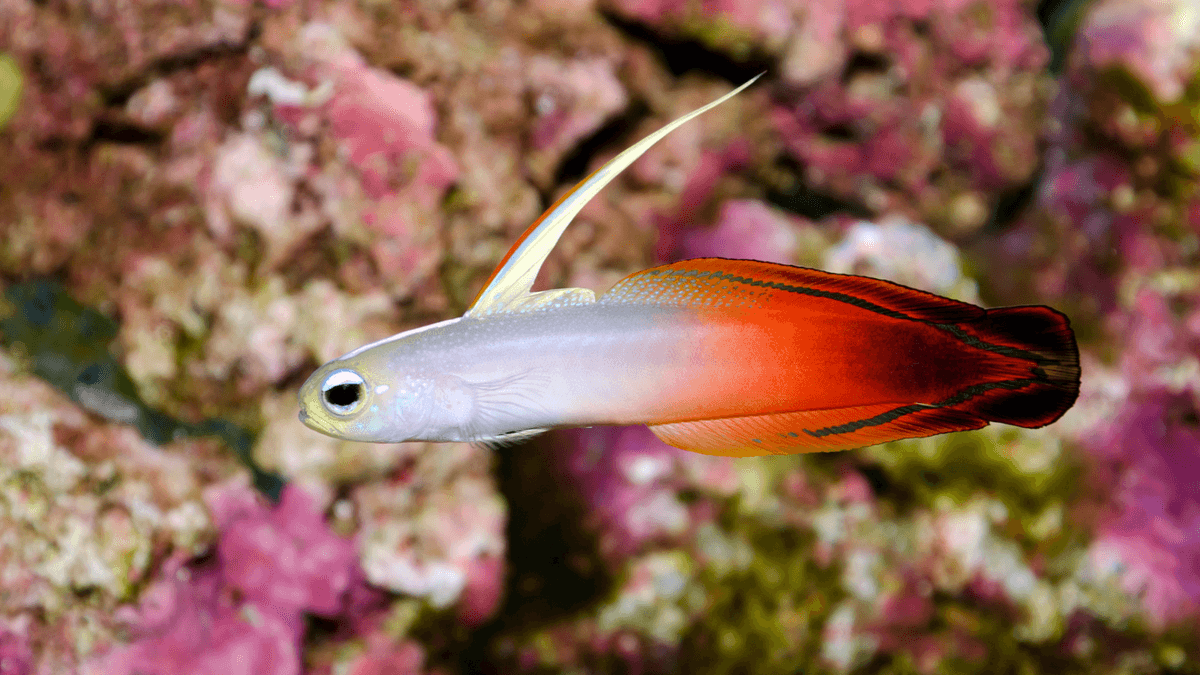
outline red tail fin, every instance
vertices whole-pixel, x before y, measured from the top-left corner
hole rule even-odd
[[[1020,306],[992,309],[981,319],[957,325],[964,341],[971,343],[976,341],[989,351],[1031,363],[1030,376],[1021,378],[979,384],[965,389],[953,398],[964,400],[941,402],[947,407],[969,413],[983,419],[1029,428],[1037,428],[1055,421],[1071,407],[1077,398],[1080,384],[1080,371],[1078,350],[1067,317],[1051,308],[1040,306]]]

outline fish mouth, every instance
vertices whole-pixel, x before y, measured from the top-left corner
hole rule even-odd
[[[327,431],[319,426],[317,420],[313,418],[308,414],[306,406],[301,405],[298,417],[301,422],[310,429],[324,433],[328,433]]]
[[[298,418],[304,425],[310,429],[330,437],[341,439],[341,437],[331,428],[321,423],[320,419],[309,415],[305,406],[301,405]]]

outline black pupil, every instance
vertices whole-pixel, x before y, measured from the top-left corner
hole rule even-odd
[[[329,404],[340,407],[347,407],[352,405],[359,400],[361,393],[362,385],[358,384],[346,383],[348,384],[340,384],[329,388],[325,393],[325,399]]]

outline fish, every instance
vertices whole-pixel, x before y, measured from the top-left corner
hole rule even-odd
[[[540,267],[571,220],[604,186],[668,133],[748,88],[757,77],[716,100],[673,121],[625,150],[562,196],[513,243],[464,315],[394,335],[357,349],[318,368],[299,389],[300,418],[309,428],[336,438],[372,442],[469,442],[504,445],[556,428],[646,424],[665,443],[701,454],[751,456],[851,449],[901,439],[977,429],[994,422],[1035,429],[1054,422],[1073,405],[1080,387],[1078,348],[1067,316],[1045,305],[984,308],[879,279],[759,261],[710,258],[683,260],[633,273],[598,297],[590,288],[531,289]]]

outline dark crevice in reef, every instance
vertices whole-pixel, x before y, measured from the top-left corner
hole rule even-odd
[[[678,77],[689,71],[700,71],[718,76],[737,86],[770,68],[773,61],[765,52],[754,50],[747,58],[740,60],[712,49],[697,39],[680,36],[665,35],[651,28],[603,9],[601,15],[628,38],[651,49],[672,75]],[[650,113],[645,101],[635,100],[620,115],[612,119],[575,147],[562,161],[554,176],[553,186],[576,183],[586,175],[588,166],[595,156],[608,147],[627,148],[631,130]],[[545,195],[547,201],[552,201],[552,195]]]
[[[124,106],[133,94],[156,78],[180,71],[193,69],[202,63],[210,60],[245,55],[261,33],[261,27],[258,22],[252,22],[248,28],[245,36],[238,42],[220,42],[202,46],[183,52],[162,57],[152,62],[131,77],[101,89],[100,94],[105,106],[119,107]]]
[[[1015,223],[1026,211],[1033,202],[1036,196],[1038,187],[1042,178],[1043,170],[1040,166],[1026,182],[1003,191],[998,196],[989,221],[985,227],[985,231],[991,233],[999,233]]]
[[[302,363],[288,371],[281,380],[275,384],[274,390],[278,392],[293,391],[298,389],[315,371],[321,364],[316,362],[310,354]]]
[[[786,155],[781,155],[777,161],[777,168],[782,173],[794,177],[790,186],[769,186],[765,197],[767,202],[783,209],[814,221],[819,221],[834,214],[843,214],[858,218],[870,218],[873,214],[865,206],[824,192],[807,185],[803,180],[804,172],[803,167],[794,159]]]
[[[871,218],[871,212],[863,206],[853,203],[814,189],[804,184],[797,184],[794,188],[784,191],[768,191],[766,198],[769,203],[814,221],[819,221],[834,214],[846,214],[858,218]]]
[[[648,115],[649,109],[645,102],[634,99],[622,114],[612,119],[581,142],[562,160],[555,174],[552,186],[573,185],[586,176],[588,165],[592,159],[606,147],[621,145],[622,149],[629,144],[621,144],[632,129]],[[552,201],[554,195],[546,195],[547,200]]]
[[[532,631],[565,619],[594,604],[611,593],[614,581],[600,557],[598,537],[585,526],[588,512],[578,493],[557,469],[555,444],[563,442],[559,434],[553,432],[519,445],[498,450],[495,454],[497,479],[509,509],[506,531],[507,549],[507,581],[502,605],[490,622],[473,631],[464,647],[458,651],[458,673],[510,673],[516,657],[505,647],[519,642]]]
[[[773,58],[759,47],[753,46],[745,57],[740,59],[715,50],[696,38],[680,35],[665,34],[653,28],[621,16],[609,10],[601,9],[602,17],[632,40],[642,44],[655,52],[659,59],[674,76],[678,77],[690,71],[699,71],[714,74],[734,84],[740,85],[756,75],[770,69],[774,62]]]
[[[856,468],[866,481],[871,488],[872,494],[878,497],[886,497],[898,489],[895,483],[884,468],[876,464],[858,463]]]
[[[157,146],[165,140],[164,133],[125,122],[114,120],[100,120],[94,125],[91,135],[85,143],[85,147],[104,142],[127,145]]]
[[[848,83],[857,75],[864,73],[871,73],[882,74],[887,72],[891,65],[890,61],[885,56],[857,51],[853,54],[843,70],[840,81],[844,85]]]
[[[1037,3],[1036,15],[1043,32],[1045,40],[1051,51],[1050,71],[1057,74],[1061,72],[1076,31],[1086,9],[1092,4],[1092,0],[1041,0]]]
[[[821,131],[822,135],[829,139],[837,141],[857,142],[862,140],[862,133],[851,124],[845,123],[834,124],[825,128]]]

